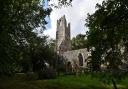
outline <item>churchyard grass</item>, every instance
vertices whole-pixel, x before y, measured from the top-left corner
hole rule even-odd
[[[98,77],[92,78],[91,75],[88,74],[84,75],[85,74],[79,75],[66,75],[60,76],[55,79],[43,80],[37,80],[35,79],[31,80],[27,80],[24,74],[19,75],[21,76],[5,77],[1,77],[0,80],[0,89],[113,89],[111,83],[110,85],[106,85],[101,82]],[[118,85],[118,89],[128,89],[128,78],[126,78],[122,80]]]

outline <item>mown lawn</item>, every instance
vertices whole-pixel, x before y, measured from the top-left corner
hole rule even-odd
[[[78,75],[80,76],[72,75],[66,75],[64,76],[58,77],[57,79],[41,80],[28,80],[23,77],[15,77],[15,76],[8,78],[3,77],[5,78],[0,78],[0,89],[113,89],[112,86],[113,85],[104,85],[101,81],[100,82],[98,78],[93,78],[89,75]],[[128,78],[125,79],[121,82],[118,84],[118,89],[128,89]]]

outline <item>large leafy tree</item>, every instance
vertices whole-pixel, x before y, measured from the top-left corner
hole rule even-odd
[[[86,36],[82,34],[78,34],[77,36],[72,38],[71,43],[73,51],[75,49],[87,48],[87,41]]]
[[[1,26],[0,27],[0,56],[1,54],[0,61],[1,66],[0,69],[1,70],[0,72],[3,73],[8,72],[10,70],[11,72],[12,67],[11,65],[15,66],[15,62],[13,62],[21,56],[19,55],[21,51],[19,50],[18,49],[19,46],[25,47],[25,44],[26,46],[28,42],[28,38],[31,37],[32,30],[37,28],[41,26],[42,27],[44,28],[44,26],[46,23],[45,19],[43,19],[47,16],[45,15],[49,15],[49,10],[47,9],[43,9],[43,4],[41,5],[39,0],[7,0],[3,1],[0,1],[1,4],[0,9],[1,12],[0,17],[1,20],[0,21]]]
[[[21,60],[24,59],[31,59],[31,53],[36,51],[33,50],[36,44],[39,46],[37,47],[42,47],[40,45],[41,43],[44,48],[45,46],[46,38],[45,40],[39,37],[36,36],[38,35],[34,33],[33,30],[41,30],[41,31],[45,29],[45,25],[48,23],[45,21],[45,17],[50,14],[51,10],[50,8],[44,8],[45,1],[43,0],[6,0],[2,1],[2,0],[0,2],[1,3],[0,8],[1,13],[0,14],[0,74],[11,73],[14,71],[15,67],[17,67],[17,59]],[[63,0],[59,0],[58,5],[66,5],[66,2],[68,1]],[[36,40],[39,42],[34,41],[32,40]],[[37,52],[40,54],[40,53],[38,50]],[[46,1],[49,2],[49,0]],[[36,42],[34,43],[31,42]],[[42,39],[42,43],[41,41]],[[40,48],[36,48],[38,49]]]
[[[121,56],[117,58],[116,59],[117,55],[122,55],[120,54],[122,43],[126,48],[127,40],[128,39],[126,33],[127,35],[128,29],[127,31],[127,26],[128,22],[127,21],[128,17],[127,16],[128,10],[127,8],[128,4],[127,4],[128,2],[124,0],[107,0],[102,3],[102,5],[97,4],[97,8],[98,8],[94,14],[90,15],[88,15],[87,24],[86,24],[89,28],[88,36],[89,44],[91,47],[95,47],[95,51],[98,50],[99,50],[101,57],[98,59],[101,59],[105,57],[106,60],[107,58],[110,64],[109,63],[109,67],[111,64],[111,68],[115,68],[119,66],[118,65],[117,61],[121,62],[117,59],[120,59]],[[113,59],[109,60],[111,56],[111,58]],[[104,56],[104,57],[101,56],[105,55]],[[113,61],[113,62],[110,61],[114,60]]]
[[[123,51],[125,50],[121,48],[123,48],[127,49],[128,44],[128,15],[127,17],[128,11],[128,1],[124,0],[105,0],[107,1],[103,1],[102,5],[97,4],[97,9],[95,13],[91,15],[88,15],[87,22],[87,24],[85,24],[89,27],[88,38],[88,42],[90,46],[90,48],[95,48],[93,49],[92,50],[92,63],[93,65],[97,65],[102,62],[107,66],[108,70],[109,71],[113,73],[117,73],[119,69],[119,65],[121,65],[122,61],[120,61],[124,58],[123,55]],[[116,87],[114,88],[116,89]],[[94,61],[96,62],[93,62]]]

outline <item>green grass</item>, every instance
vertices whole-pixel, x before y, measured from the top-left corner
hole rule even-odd
[[[111,85],[107,86],[105,85],[101,82],[100,82],[98,78],[93,78],[89,75],[80,75],[82,76],[69,75],[58,77],[57,79],[43,80],[27,80],[24,75],[22,76],[16,76],[8,78],[7,77],[3,78],[0,78],[0,89],[113,89]],[[122,82],[118,84],[119,89],[128,89],[128,78],[127,78],[122,81]]]

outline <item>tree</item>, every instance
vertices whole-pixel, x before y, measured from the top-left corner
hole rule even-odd
[[[91,51],[92,53],[92,61],[96,60],[96,65],[97,65],[102,62],[107,66],[109,72],[114,73],[112,74],[117,74],[120,70],[119,66],[121,66],[123,58],[124,58],[123,56],[122,49],[123,47],[127,48],[127,40],[128,38],[126,34],[128,33],[128,15],[127,17],[128,11],[128,1],[124,0],[106,0],[108,1],[103,1],[102,5],[97,4],[97,9],[95,13],[91,15],[88,14],[88,17],[86,21],[87,22],[86,25],[89,29],[88,36],[87,35],[88,41],[88,43],[91,49],[93,47],[96,49]],[[113,84],[115,83],[114,81],[116,80],[112,79]],[[114,86],[115,88],[116,89],[116,86]],[[95,56],[96,55],[98,56]]]
[[[127,34],[127,28],[126,24],[127,19],[125,15],[122,11],[124,8],[124,10],[126,14],[127,10],[125,6],[124,7],[125,3],[124,1],[120,1],[116,0],[114,1],[108,0],[107,2],[103,2],[102,7],[101,5],[97,5],[98,10],[92,15],[89,15],[87,21],[87,26],[88,26],[90,30],[88,34],[88,38],[90,46],[94,46],[95,47],[99,45],[103,52],[102,51],[102,55],[105,54],[110,54],[107,52],[112,52],[113,56],[112,54],[113,57],[116,56],[115,52],[120,53],[121,44],[123,44],[127,41],[125,40],[124,42],[124,38],[127,39],[126,32]],[[125,17],[125,21],[124,19]]]
[[[43,9],[43,5],[39,4],[40,2],[40,0],[7,0],[3,1],[0,1],[1,5],[0,7],[1,13],[0,17],[1,21],[0,22],[1,26],[0,27],[0,55],[4,55],[0,58],[1,59],[0,63],[1,65],[0,70],[1,73],[5,73],[6,70],[6,73],[10,71],[10,74],[13,70],[14,72],[14,69],[12,69],[17,60],[21,58],[20,54],[24,53],[19,49],[23,47],[23,48],[28,44],[28,40],[31,36],[33,29],[40,27],[44,28],[44,26],[46,23],[45,19],[46,15],[49,15],[50,11],[49,9]]]
[[[0,74],[6,74],[11,73],[15,71],[15,69],[14,64],[16,67],[18,59],[20,60],[23,59],[28,59],[30,58],[30,54],[28,46],[31,46],[29,45],[28,45],[30,41],[29,40],[34,37],[40,38],[36,36],[38,35],[32,32],[35,30],[39,30],[43,31],[45,29],[45,25],[48,23],[45,21],[45,17],[49,15],[50,15],[51,9],[52,8],[43,8],[45,3],[44,0],[42,0],[42,2],[39,0],[3,0],[5,1],[0,1],[1,4],[0,9],[1,12],[0,17],[1,21],[0,19],[0,55],[1,55],[0,60]],[[67,2],[67,1],[61,0],[59,0],[60,4],[63,1],[63,4]],[[35,36],[32,35],[34,34]]]
[[[86,36],[82,34],[78,34],[76,37],[72,38],[71,43],[73,51],[75,49],[87,48],[87,41]]]

